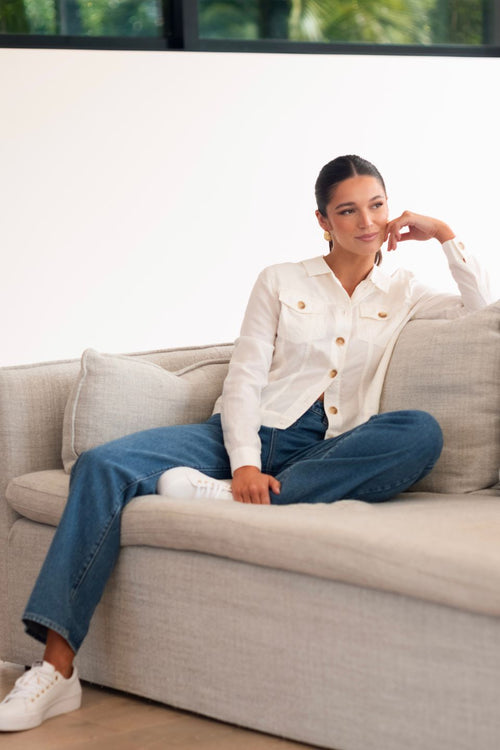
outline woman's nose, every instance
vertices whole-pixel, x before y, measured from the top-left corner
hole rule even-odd
[[[360,228],[364,228],[370,226],[371,222],[371,218],[369,212],[367,211],[360,211],[358,215]]]

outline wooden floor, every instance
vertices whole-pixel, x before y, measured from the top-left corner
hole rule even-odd
[[[284,740],[201,717],[185,712],[168,708],[160,704],[84,683],[82,706],[81,710],[50,719],[39,727],[25,732],[0,734],[0,746],[2,750],[93,750],[158,750],[272,750],[311,750],[311,746]],[[24,669],[16,665],[0,662],[0,700],[8,693]]]

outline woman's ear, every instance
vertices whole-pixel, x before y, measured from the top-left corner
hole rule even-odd
[[[316,210],[315,213],[316,217],[321,228],[325,231],[330,231],[330,226],[328,221],[319,210]]]

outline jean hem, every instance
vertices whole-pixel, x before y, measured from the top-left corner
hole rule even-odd
[[[76,655],[78,648],[71,640],[68,630],[49,618],[29,612],[25,612],[22,618],[25,628],[25,632],[39,642],[46,644],[47,638],[47,631],[51,630],[59,634],[68,644]]]

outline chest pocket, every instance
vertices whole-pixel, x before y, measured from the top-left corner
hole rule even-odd
[[[299,290],[289,290],[281,291],[279,297],[281,304],[281,309],[277,335],[287,340],[299,343],[321,338],[326,335],[328,306],[324,301],[306,296]]]
[[[368,303],[361,303],[359,307],[359,330],[358,334],[360,339],[384,346],[405,315],[408,308],[406,305],[396,309],[393,304],[390,308],[388,305]]]

